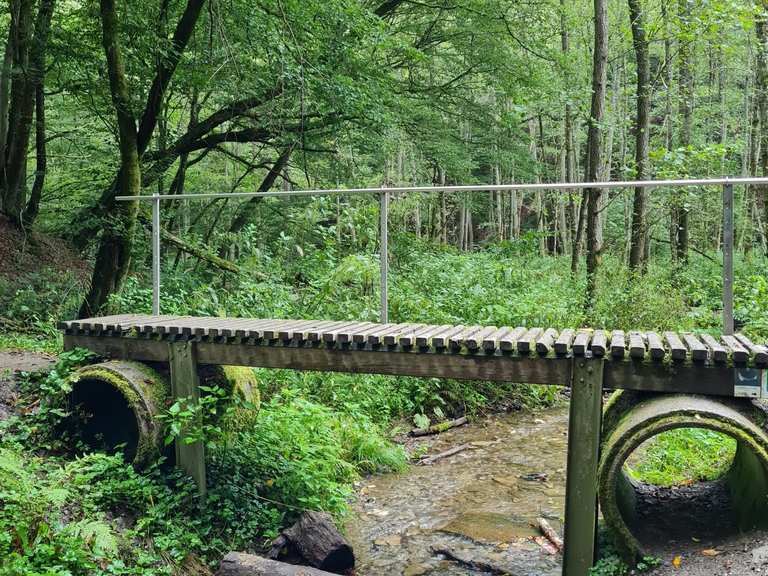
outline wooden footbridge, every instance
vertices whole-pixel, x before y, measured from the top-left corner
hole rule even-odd
[[[339,321],[212,318],[148,315],[123,315],[63,322],[65,349],[83,347],[109,358],[170,363],[172,392],[177,397],[198,397],[197,364],[232,365],[303,370],[398,375],[559,385],[571,387],[566,498],[564,576],[586,576],[593,563],[597,510],[597,490],[603,390],[619,389],[754,397],[768,396],[765,380],[768,366],[768,349],[741,335],[715,337],[691,334],[511,327],[404,324]],[[195,479],[202,492],[205,488],[205,462],[202,444],[177,445],[177,463]]]

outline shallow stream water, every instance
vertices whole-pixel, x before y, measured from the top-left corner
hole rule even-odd
[[[346,524],[346,531],[357,557],[356,576],[395,576],[493,574],[490,570],[476,569],[447,558],[440,550],[480,565],[485,564],[518,576],[554,576],[560,574],[560,557],[545,550],[532,539],[540,533],[530,525],[542,516],[561,534],[564,506],[568,408],[558,408],[539,412],[502,414],[419,441],[411,448],[427,450],[430,455],[467,444],[467,449],[429,465],[412,467],[405,473],[371,477],[360,483],[354,517]]]

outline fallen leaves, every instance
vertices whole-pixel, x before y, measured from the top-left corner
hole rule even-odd
[[[675,569],[679,569],[681,567],[682,563],[682,557],[679,555],[674,557],[672,561],[672,565]]]

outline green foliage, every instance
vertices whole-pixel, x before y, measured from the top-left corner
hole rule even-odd
[[[76,349],[61,354],[55,366],[48,372],[23,374],[20,386],[22,397],[18,406],[21,416],[15,416],[0,422],[0,439],[4,441],[21,442],[29,449],[38,449],[59,450],[71,448],[75,443],[64,431],[62,423],[69,415],[66,398],[71,389],[70,374],[79,367],[93,361],[95,357],[90,351],[83,349]]]
[[[731,466],[736,450],[736,441],[731,437],[704,428],[687,428],[664,432],[653,438],[638,450],[627,466],[630,475],[640,481],[661,486],[674,486],[718,479],[724,475]]]
[[[340,413],[302,398],[294,392],[284,392],[263,405],[253,427],[232,431],[227,439],[227,444],[215,452],[214,460],[250,474],[262,480],[248,482],[253,497],[263,496],[268,501],[277,501],[284,505],[287,511],[302,509],[319,509],[341,514],[345,511],[352,481],[361,473],[403,469],[406,459],[402,449],[394,446],[382,438],[376,426],[365,415]]]

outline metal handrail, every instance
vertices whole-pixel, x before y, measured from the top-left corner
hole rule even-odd
[[[768,185],[768,177],[725,177],[710,179],[680,179],[628,181],[578,182],[499,184],[493,185],[489,184],[463,185],[386,187],[317,189],[258,192],[210,193],[167,195],[116,196],[117,201],[152,201],[158,198],[162,201],[217,199],[229,199],[259,197],[286,197],[319,196],[337,194],[379,194],[385,191],[391,193],[424,192],[476,192],[526,190],[567,190],[578,189],[653,188],[687,186],[759,185],[758,184]]]
[[[734,239],[733,185],[768,185],[768,177],[724,177],[711,179],[669,179],[665,180],[539,183],[519,184],[391,187],[367,188],[347,188],[254,192],[212,193],[166,195],[116,196],[117,201],[153,201],[152,228],[152,254],[153,314],[160,315],[160,210],[162,201],[247,198],[258,197],[284,197],[321,196],[336,194],[377,194],[380,200],[380,252],[381,296],[380,321],[388,322],[388,220],[390,195],[394,193],[469,192],[544,190],[604,189],[627,188],[651,188],[697,186],[722,186],[723,214],[723,333],[730,334],[734,333],[733,301],[733,263]]]

